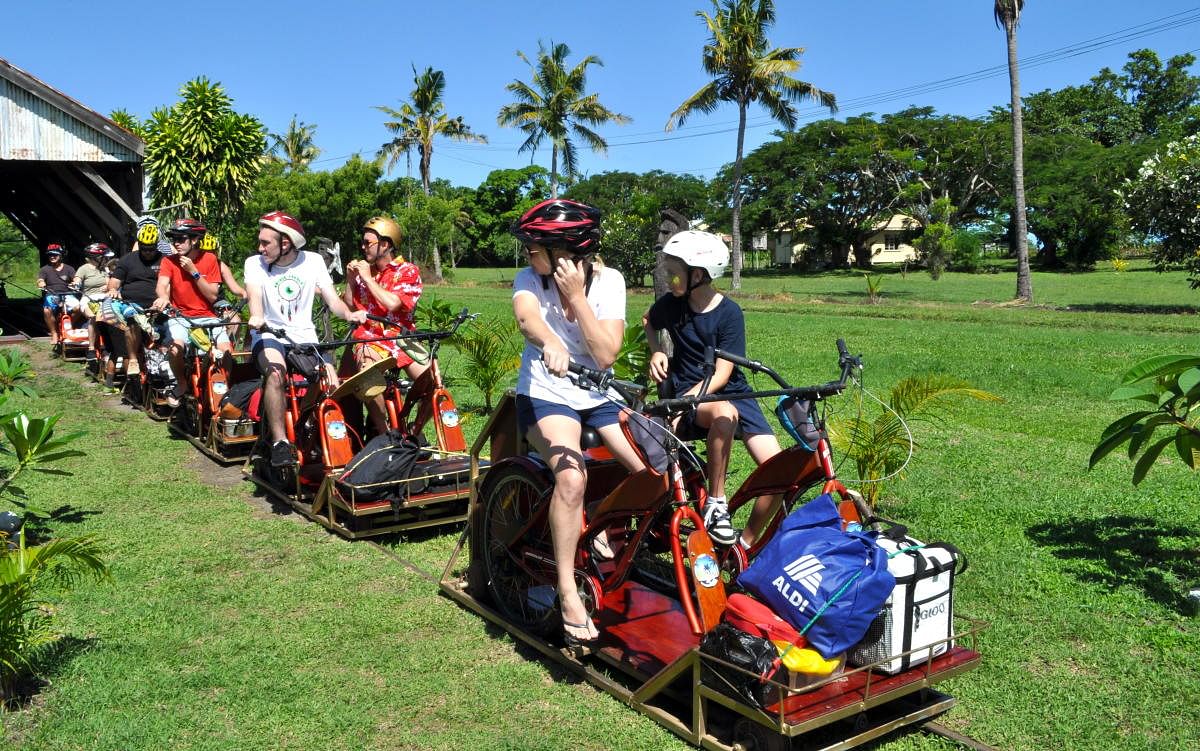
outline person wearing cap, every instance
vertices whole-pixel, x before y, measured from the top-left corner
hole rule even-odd
[[[193,336],[192,328],[201,329],[217,350],[226,353],[232,351],[228,334],[214,308],[221,281],[220,264],[215,254],[199,247],[208,229],[195,219],[177,219],[165,233],[174,251],[161,262],[153,309],[162,311],[170,304],[188,321],[175,317],[168,320],[167,334],[169,341],[168,354],[173,372],[178,376],[186,371],[184,367],[185,346]],[[167,400],[168,406],[177,406],[184,390],[184,383],[178,378],[174,390]]]
[[[351,311],[339,296],[323,260],[316,254],[302,250],[306,240],[303,228],[298,220],[282,211],[273,211],[259,218],[258,254],[247,259],[244,268],[244,278],[250,310],[249,326],[252,330],[252,351],[256,364],[265,377],[262,398],[265,425],[270,443],[269,461],[273,468],[286,467],[296,463],[295,451],[286,437],[284,384],[287,376],[286,354],[291,344],[315,343],[319,341],[312,319],[312,308],[315,295],[319,293],[331,312],[349,322],[360,324],[366,320],[366,311]],[[332,384],[338,381],[332,367],[326,362]],[[286,336],[279,338],[274,331],[280,331]]]
[[[729,250],[720,237],[707,232],[688,230],[674,234],[662,247],[662,264],[668,284],[668,292],[657,299],[642,318],[650,351],[649,376],[656,383],[665,385],[665,395],[675,397],[698,394],[706,376],[706,349],[716,349],[746,357],[746,334],[742,309],[713,286],[713,280],[722,276],[729,261]],[[726,474],[734,438],[739,432],[752,458],[759,465],[782,450],[756,399],[741,399],[700,404],[674,428],[682,438],[706,438],[709,486],[704,512],[704,526],[715,543],[728,546],[740,538],[730,519],[725,488]],[[738,394],[752,391],[743,372],[728,361],[717,360],[706,391],[710,394]],[[739,541],[748,549],[762,525],[779,496],[764,496],[758,499]],[[660,336],[669,338],[673,355],[666,356]]]
[[[148,216],[139,223],[133,252],[128,253],[117,260],[108,280],[108,293],[114,304],[114,314],[121,320],[135,319],[137,326],[127,326],[125,333],[127,348],[134,356],[125,358],[127,375],[138,375],[143,362],[145,338],[157,339],[143,312],[151,308],[157,296],[156,290],[163,257],[160,246],[161,235],[157,222]]]
[[[398,335],[416,329],[414,314],[423,289],[419,268],[398,254],[403,235],[398,224],[388,217],[373,217],[362,226],[361,246],[363,257],[346,264],[347,286],[343,299],[352,309],[363,310],[370,315],[387,319],[389,326],[369,319],[351,333],[353,339],[370,339]],[[428,369],[430,364],[414,362],[400,340],[355,344],[351,351],[356,370],[360,372],[380,360],[390,358],[414,380]],[[366,401],[367,412],[377,435],[388,429],[382,394]]]
[[[101,304],[107,295],[108,275],[103,267],[105,253],[110,249],[103,242],[90,243],[84,250],[85,262],[77,271],[71,285],[81,290],[81,313],[89,322],[89,344],[86,356],[86,366],[93,374],[98,373],[99,364],[97,358],[97,334],[96,317],[100,310]]]
[[[43,315],[51,340],[52,348],[60,345],[57,317],[61,305],[69,314],[78,309],[80,303],[78,298],[72,294],[71,283],[76,274],[75,268],[63,262],[63,251],[60,245],[51,244],[46,249],[47,263],[40,268],[36,284],[43,294]]]

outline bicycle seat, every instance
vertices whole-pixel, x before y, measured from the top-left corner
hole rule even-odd
[[[582,428],[580,440],[580,446],[582,450],[586,450],[600,447],[603,445],[603,441],[598,432],[592,426],[584,425]]]

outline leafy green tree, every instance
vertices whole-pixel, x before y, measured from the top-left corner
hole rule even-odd
[[[497,123],[504,127],[517,127],[527,135],[518,152],[535,152],[544,139],[551,143],[550,197],[558,196],[558,156],[562,153],[564,174],[572,178],[578,174],[577,149],[571,138],[572,134],[582,140],[595,152],[603,154],[607,151],[607,141],[593,129],[610,123],[625,124],[632,121],[628,116],[610,110],[600,102],[597,94],[587,94],[586,76],[589,65],[604,65],[598,57],[590,55],[568,70],[566,59],[571,52],[567,44],[551,42],[549,49],[540,42],[536,64],[519,50],[516,55],[530,67],[532,78],[530,84],[516,79],[505,87],[517,100],[504,106],[498,112]]]
[[[1170,57],[1165,67],[1156,53],[1147,48],[1130,53],[1117,84],[1136,109],[1143,133],[1150,138],[1177,138],[1183,135],[1182,127],[1190,111],[1200,100],[1200,78],[1190,74],[1189,69],[1197,62],[1194,55],[1186,53]],[[1104,68],[1101,77],[1109,72]]]
[[[382,205],[381,166],[377,161],[368,162],[356,156],[335,170],[285,174],[283,164],[276,162],[268,163],[257,181],[252,195],[237,221],[233,242],[224,242],[222,251],[224,259],[235,269],[256,250],[257,218],[271,210],[281,209],[293,214],[303,223],[308,238],[323,236],[342,243],[344,261],[349,259],[346,248],[357,249],[363,223],[372,216],[383,212],[391,206]]]
[[[283,163],[286,170],[293,172],[305,172],[321,151],[313,142],[317,126],[299,122],[294,114],[285,134],[270,134],[271,148],[270,152],[273,158]]]
[[[655,264],[654,241],[657,233],[658,223],[635,214],[612,212],[604,215],[602,221],[603,242],[601,247],[605,263],[617,268],[622,272],[627,286],[640,287],[644,285],[646,276],[652,274]]]
[[[111,112],[109,118],[119,126],[144,140],[145,136],[144,124],[135,116],[122,108]]]
[[[383,145],[379,154],[388,157],[389,169],[402,153],[406,155],[415,147],[420,158],[419,167],[423,189],[426,196],[431,194],[431,164],[435,138],[441,137],[453,140],[486,143],[486,137],[473,132],[460,116],[452,117],[446,113],[443,98],[446,84],[444,72],[428,67],[419,73],[413,66],[414,88],[410,96],[410,101],[402,103],[399,109],[383,106],[375,107],[393,119],[385,122],[385,128],[395,135],[393,140]],[[435,277],[440,280],[442,276],[440,255],[436,243],[433,247],[432,261]]]
[[[1089,469],[1122,445],[1128,444],[1128,456],[1130,460],[1136,459],[1132,479],[1134,485],[1139,484],[1167,448],[1173,446],[1178,457],[1192,470],[1200,469],[1200,355],[1170,354],[1152,357],[1137,363],[1122,376],[1120,385],[1108,398],[1114,401],[1140,401],[1150,405],[1118,418],[1105,429],[1089,460]],[[1166,434],[1155,437],[1161,428]]]
[[[1012,130],[1012,169],[1013,191],[1012,234],[1017,261],[1017,299],[1028,302],[1032,302],[1033,296],[1028,251],[1026,205],[1024,171],[1024,152],[1022,114],[1017,47],[1017,29],[1025,0],[995,0],[993,12],[996,24],[1005,31],[1007,45],[1008,65],[1010,84],[1010,114]]]
[[[635,215],[645,220],[657,222],[662,210],[670,208],[680,212],[687,218],[698,218],[704,215],[709,206],[709,190],[705,181],[695,176],[670,173],[658,170],[642,173],[608,171],[593,175],[574,184],[566,193],[568,197],[597,207],[606,214],[616,212]]]
[[[871,264],[866,240],[875,233],[880,222],[889,219],[902,205],[903,189],[913,174],[913,155],[909,150],[890,148],[885,131],[871,117],[852,117],[843,122],[830,120],[813,123],[793,132],[782,133],[779,140],[764,144],[745,158],[745,191],[748,226],[771,233],[782,227],[791,228],[822,260],[836,267],[845,267],[849,253],[853,253],[860,267]],[[727,185],[729,167],[724,168],[715,181]]]
[[[1125,237],[1128,224],[1120,199],[1113,189],[1137,167],[1127,158],[1132,147],[1125,145],[1107,148],[1080,136],[1065,134],[1050,136],[1034,136],[1029,139],[1029,228],[1042,244],[1042,265],[1052,269],[1065,262],[1074,268],[1091,268],[1097,261],[1114,257]]]
[[[948,222],[954,208],[946,198],[939,198],[933,202],[930,214],[930,221],[915,242],[919,259],[924,263],[931,278],[935,281],[939,279],[949,263],[952,247],[954,231]]]
[[[463,199],[419,193],[413,196],[411,205],[397,204],[390,209],[404,230],[407,252],[411,259],[425,265],[440,257],[440,249],[449,245],[458,231],[463,213]]]
[[[145,160],[153,206],[159,207],[188,202],[193,215],[220,230],[228,226],[248,199],[265,160],[266,134],[264,126],[252,116],[234,112],[232,100],[220,85],[200,77],[185,84],[180,91],[181,100],[170,106],[155,109],[144,126]]]
[[[738,109],[738,129],[736,153],[731,183],[732,265],[732,289],[740,289],[742,264],[741,233],[742,179],[744,139],[748,109],[751,103],[760,102],[774,118],[790,130],[796,127],[798,113],[793,103],[815,99],[832,112],[836,110],[836,96],[790,75],[799,69],[802,48],[771,48],[766,32],[776,22],[773,0],[713,0],[713,15],[698,11],[697,15],[704,19],[710,36],[702,52],[702,66],[714,79],[684,101],[669,117],[666,131],[682,125],[692,113],[712,113],[722,101],[735,103]]]
[[[978,221],[990,215],[996,208],[998,196],[996,185],[1005,177],[1011,157],[1005,134],[994,122],[953,115],[936,115],[932,107],[915,107],[881,117],[880,122],[884,146],[895,155],[897,165],[909,170],[893,176],[904,191],[900,209],[923,226],[928,225],[934,201],[946,198],[955,209],[945,222],[955,227]]]
[[[1123,183],[1120,192],[1126,210],[1134,228],[1157,241],[1154,251],[1155,261],[1161,271],[1171,264],[1184,263],[1193,276],[1189,278],[1192,288],[1200,287],[1200,135],[1193,135],[1170,143],[1142,164],[1136,175]]]
[[[467,379],[481,391],[484,397],[484,414],[491,414],[495,394],[519,371],[523,341],[514,318],[509,315],[472,321],[465,333],[461,332],[456,337],[456,348],[466,357],[463,371]]]
[[[532,165],[521,169],[492,170],[471,196],[464,197],[464,209],[470,223],[462,229],[470,248],[471,260],[476,263],[512,262],[519,258],[519,243],[507,232],[512,223],[547,194],[549,185],[547,172],[543,167]]]

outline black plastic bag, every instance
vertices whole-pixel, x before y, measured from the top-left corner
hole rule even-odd
[[[742,668],[754,675],[750,675],[708,660],[702,662],[702,682],[706,685],[728,695],[740,698],[753,706],[761,708],[777,701],[778,687],[760,680],[760,676],[771,671],[779,652],[769,640],[746,633],[722,621],[703,637],[699,648],[702,654],[709,655]]]

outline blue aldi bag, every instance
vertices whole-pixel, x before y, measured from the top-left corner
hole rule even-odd
[[[875,533],[843,531],[836,505],[829,494],[823,494],[792,512],[745,572],[736,579],[739,585],[769,605],[775,613],[795,627],[824,658],[831,659],[859,643],[895,587],[894,576],[888,571],[887,554],[875,541]]]

